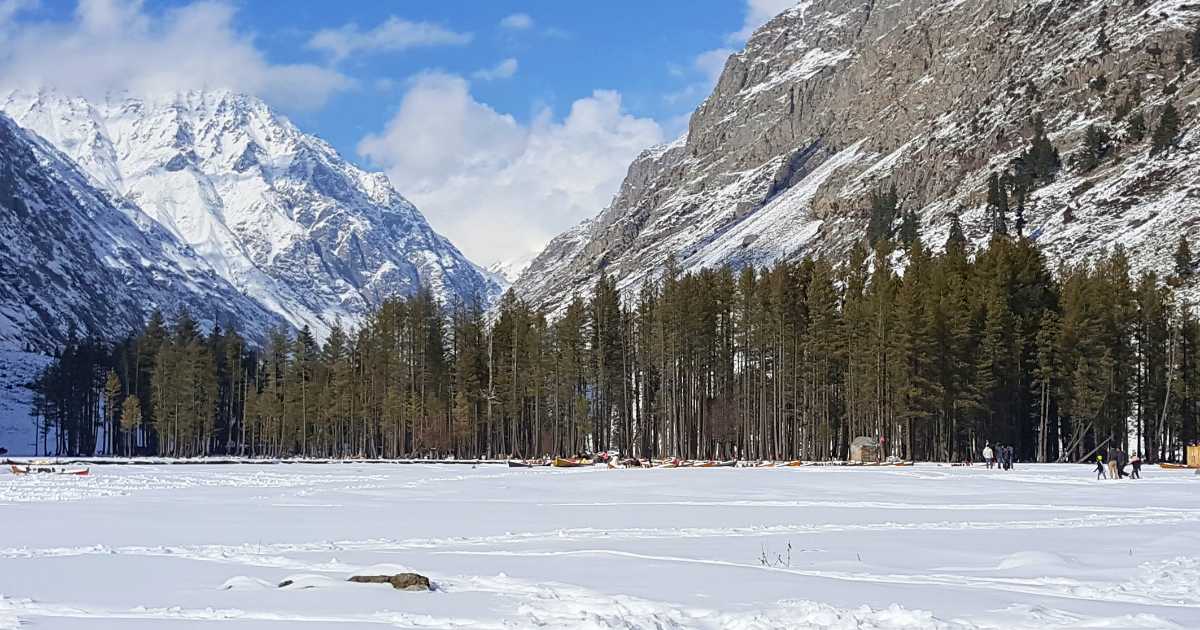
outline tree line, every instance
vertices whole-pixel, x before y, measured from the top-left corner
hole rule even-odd
[[[629,456],[761,459],[844,459],[855,436],[881,437],[889,454],[908,459],[961,460],[976,456],[986,441],[1010,444],[1023,461],[1076,460],[1125,436],[1150,460],[1172,460],[1200,436],[1200,324],[1190,306],[1176,302],[1171,287],[1195,272],[1187,240],[1180,239],[1175,274],[1165,282],[1150,272],[1133,275],[1126,252],[1118,249],[1091,263],[1051,269],[1031,239],[1003,234],[997,208],[991,242],[972,253],[955,216],[943,250],[934,253],[915,237],[859,245],[844,262],[809,258],[760,269],[723,267],[682,274],[674,262],[624,300],[613,279],[602,275],[586,296],[575,297],[553,318],[507,293],[491,317],[470,304],[440,305],[428,291],[387,301],[352,332],[337,325],[322,343],[308,330],[276,330],[254,345],[229,328],[204,332],[186,311],[168,320],[156,313],[139,333],[110,346],[95,339],[71,340],[37,381],[33,408],[44,453],[352,457],[522,457],[613,450]]]

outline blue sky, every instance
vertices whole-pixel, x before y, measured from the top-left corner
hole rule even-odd
[[[516,2],[419,1],[395,2],[124,0],[0,0],[0,81],[38,83],[88,95],[109,91],[150,92],[223,86],[255,94],[286,113],[303,130],[321,136],[358,165],[387,173],[399,191],[413,200],[434,225],[481,265],[534,254],[551,236],[600,211],[615,192],[630,160],[645,146],[672,139],[686,129],[686,116],[707,94],[727,55],[741,46],[750,30],[789,4],[790,0],[694,0],[687,2],[586,2],[535,0]]]

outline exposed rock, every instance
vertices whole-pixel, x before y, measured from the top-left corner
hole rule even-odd
[[[414,573],[401,573],[393,575],[383,575],[351,576],[348,581],[358,583],[389,584],[397,590],[416,591],[426,591],[433,590],[432,584],[427,577]]]
[[[928,245],[943,245],[952,213],[960,210],[967,237],[979,244],[987,238],[986,181],[1028,146],[1034,114],[1040,112],[1065,165],[1054,182],[1035,191],[1025,211],[1026,229],[1053,261],[1082,261],[1119,243],[1134,251],[1132,267],[1170,273],[1172,252],[1180,234],[1200,235],[1200,147],[1193,129],[1200,76],[1187,43],[1200,18],[1200,5],[1177,0],[1114,3],[1102,0],[987,1],[901,0],[886,3],[858,0],[813,0],[787,10],[757,30],[742,51],[730,57],[713,92],[692,115],[686,137],[637,157],[611,207],[553,240],[513,285],[518,295],[554,313],[564,308],[570,296],[590,287],[604,270],[628,293],[655,276],[672,255],[684,271],[725,264],[761,265],[811,254],[841,256],[864,235],[871,192],[895,183],[903,209],[917,210]],[[1128,99],[1152,129],[1167,101],[1175,102],[1183,121],[1179,146],[1165,155],[1151,156],[1149,141],[1130,141],[1117,110]],[[1075,159],[1088,124],[1103,125],[1116,140],[1116,151],[1093,170],[1078,169]]]

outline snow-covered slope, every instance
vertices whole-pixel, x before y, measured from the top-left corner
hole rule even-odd
[[[41,135],[78,164],[96,185],[135,204],[156,224],[193,249],[222,278],[296,327],[309,324],[319,336],[337,320],[350,325],[386,297],[411,293],[425,283],[442,299],[487,299],[499,291],[494,282],[430,227],[416,208],[393,189],[383,174],[365,172],[342,159],[327,143],[303,132],[255,98],[226,91],[195,91],[150,98],[114,97],[86,100],[51,91],[0,93],[0,107],[20,124]]]
[[[95,188],[74,164],[50,145],[0,113],[0,350],[50,351],[64,341],[73,330],[80,337],[93,334],[109,338],[129,333],[155,308],[170,313],[185,307],[204,324],[236,322],[248,335],[258,335],[279,320],[257,302],[244,296],[211,268],[205,260],[134,206]]]
[[[497,284],[502,292],[508,289],[532,263],[534,255],[530,254],[494,263],[486,268],[486,272]]]
[[[618,196],[601,214],[553,240],[514,285],[515,292],[541,307],[560,309],[569,295],[591,285],[602,268],[631,290],[673,255],[685,271],[725,263],[758,265],[811,253],[839,255],[864,235],[871,192],[895,183],[903,208],[919,212],[926,242],[939,247],[944,242],[951,214],[960,210],[968,236],[979,243],[987,238],[986,181],[1029,145],[1035,113],[1040,113],[1065,165],[1054,183],[1036,190],[1025,214],[1027,230],[1055,261],[1085,259],[1120,243],[1132,251],[1133,268],[1172,272],[1171,256],[1180,234],[1200,235],[1200,135],[1195,130],[1200,73],[1188,39],[1200,22],[1200,5],[1178,0],[1115,3],[1099,0],[894,1],[808,0],[777,16],[752,35],[744,50],[730,57],[712,94],[692,115],[685,140],[648,150],[634,162]],[[1176,150],[1151,157],[1149,139],[1132,140],[1128,121],[1139,112],[1152,130],[1168,101],[1180,111],[1183,131]],[[1076,161],[1088,124],[1102,125],[1114,139],[1113,153],[1086,173]],[[1133,104],[1130,114],[1117,115],[1125,102]],[[1194,284],[1185,291],[1192,299],[1200,296]]]

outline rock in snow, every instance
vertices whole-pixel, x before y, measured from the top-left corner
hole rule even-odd
[[[168,236],[180,253],[146,256],[153,265],[189,264],[189,271],[214,275],[242,295],[231,304],[247,304],[245,315],[260,326],[277,317],[296,327],[308,325],[321,337],[337,320],[350,327],[386,297],[413,293],[425,284],[442,300],[488,300],[500,290],[496,283],[432,228],[414,206],[393,189],[384,174],[366,172],[345,161],[324,141],[304,133],[256,98],[225,91],[194,91],[150,98],[116,97],[88,100],[51,91],[0,93],[0,109],[59,149],[85,172],[89,183],[117,199],[126,224],[136,226],[127,239]],[[111,254],[105,243],[90,244],[85,237],[71,248],[89,250],[102,260]],[[119,309],[123,320],[139,317],[145,309]],[[76,235],[103,227],[92,225],[70,230]],[[82,283],[99,292],[112,284]]]
[[[394,575],[375,575],[351,576],[348,581],[357,583],[390,584],[395,590],[418,591],[426,591],[433,590],[430,581],[426,576],[414,573],[401,573]]]
[[[1168,274],[1179,235],[1200,233],[1200,141],[1192,126],[1200,76],[1187,39],[1200,21],[1199,5],[1178,0],[1113,4],[1100,0],[991,1],[900,0],[886,3],[852,0],[810,0],[783,12],[756,31],[742,51],[732,55],[711,95],[693,113],[685,138],[647,151],[634,161],[618,194],[607,210],[554,239],[513,285],[518,295],[553,313],[605,271],[627,292],[655,275],[671,255],[685,271],[724,264],[761,265],[811,254],[841,256],[864,235],[870,193],[895,183],[903,207],[920,215],[925,243],[941,248],[952,213],[960,212],[968,238],[980,243],[987,239],[986,181],[1029,145],[1033,115],[1039,111],[1065,165],[1054,183],[1036,190],[1025,211],[1026,231],[1054,262],[1079,262],[1121,244],[1131,251],[1132,268]],[[1118,108],[1128,100],[1152,130],[1168,101],[1180,110],[1183,131],[1177,149],[1151,157],[1149,141],[1132,142]],[[1102,125],[1115,140],[1116,150],[1095,169],[1084,172],[1075,160],[1088,124]],[[1194,283],[1184,295],[1200,298]]]

